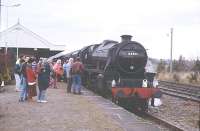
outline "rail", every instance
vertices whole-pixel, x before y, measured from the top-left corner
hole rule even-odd
[[[160,84],[159,88],[163,91],[163,93],[177,97],[182,97],[180,98],[188,99],[193,101],[200,102],[200,86],[195,86],[187,84],[181,84],[173,82],[165,81],[159,81],[159,86]]]

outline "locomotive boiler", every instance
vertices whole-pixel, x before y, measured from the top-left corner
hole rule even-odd
[[[75,57],[79,56],[85,67],[85,71],[83,75],[83,82],[86,87],[88,87],[105,96],[112,94],[112,101],[125,107],[130,108],[134,107],[144,111],[148,110],[148,102],[150,98],[157,97],[160,92],[158,88],[153,88],[153,84],[152,84],[155,73],[145,72],[145,68],[148,58],[146,50],[139,42],[133,41],[131,40],[132,36],[130,35],[121,35],[121,42],[110,40],[105,40],[101,43],[88,46],[82,49],[66,55],[68,57]]]

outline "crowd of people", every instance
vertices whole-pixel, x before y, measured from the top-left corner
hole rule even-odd
[[[37,102],[44,103],[48,102],[47,101],[46,96],[46,91],[48,87],[54,88],[58,88],[57,83],[57,82],[62,80],[63,81],[67,83],[66,85],[66,89],[68,93],[81,94],[81,86],[82,88],[81,79],[81,75],[84,71],[84,67],[78,56],[75,60],[72,58],[70,58],[62,62],[59,58],[56,62],[51,61],[47,61],[47,59],[46,58],[42,58],[37,62],[35,58],[29,57],[21,56],[16,62],[14,70],[14,74],[16,82],[16,91],[20,92],[19,102],[29,101],[33,101],[33,97],[37,96]]]

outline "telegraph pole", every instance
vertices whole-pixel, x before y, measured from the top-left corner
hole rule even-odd
[[[2,38],[1,35],[2,37],[1,32],[1,26],[2,22],[1,13],[1,0],[0,1],[0,49],[3,49],[3,45],[1,45],[2,43]]]
[[[1,31],[1,0],[0,1],[0,33]],[[0,39],[1,41],[1,37]]]
[[[172,73],[173,69],[173,52],[172,54],[173,50],[173,28],[171,28],[170,31],[170,46],[171,44],[170,53],[170,73]]]

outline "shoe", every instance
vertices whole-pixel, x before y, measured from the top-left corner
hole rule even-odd
[[[24,101],[19,99],[19,102],[24,102]]]
[[[24,102],[23,98],[21,98],[20,97],[19,102]]]
[[[41,103],[47,103],[47,101],[45,100],[41,100]]]
[[[28,98],[29,103],[30,102],[31,102],[35,101],[31,98]]]
[[[25,101],[28,100],[28,96],[27,98],[26,96]]]
[[[15,89],[16,92],[20,92],[20,89]]]
[[[41,103],[41,100],[37,100],[38,103]]]

